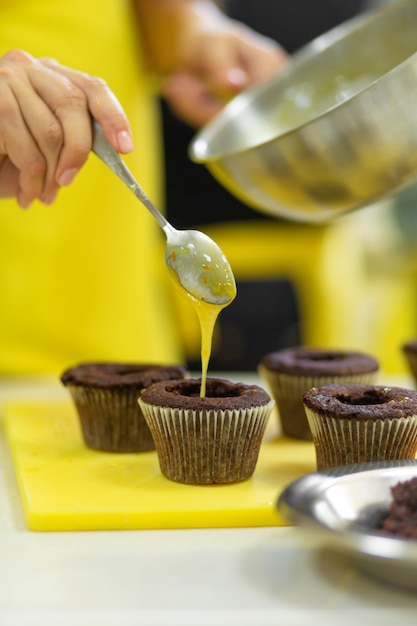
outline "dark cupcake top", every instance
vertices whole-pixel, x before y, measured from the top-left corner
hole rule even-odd
[[[198,410],[228,410],[257,407],[268,404],[271,400],[267,392],[259,386],[233,382],[222,379],[208,378],[206,385],[206,397],[200,398],[201,379],[189,379],[158,382],[147,387],[141,396],[141,400],[146,403],[157,406],[174,408]]]
[[[329,349],[323,349],[300,346],[281,350],[265,355],[261,361],[261,365],[267,369],[277,372],[295,375],[328,376],[334,375],[341,376],[371,372],[379,370],[379,362],[373,357],[364,353],[358,352]]]
[[[61,382],[66,386],[78,386],[108,388],[121,388],[127,386],[142,389],[155,382],[170,379],[177,379],[184,378],[187,369],[180,365],[143,364],[129,363],[99,362],[89,362],[77,365],[66,370],[61,377]]]
[[[345,419],[392,419],[407,418],[413,415],[417,415],[417,391],[402,388],[366,385],[346,385],[332,384],[318,388],[314,388],[303,394],[303,405],[322,417],[327,417]]]

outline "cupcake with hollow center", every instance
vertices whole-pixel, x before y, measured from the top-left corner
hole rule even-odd
[[[100,362],[87,362],[67,369],[61,376],[61,381],[71,394],[80,420],[84,440],[87,446],[96,450],[119,452],[144,452],[155,448],[151,434],[138,405],[137,399],[141,391],[152,383],[163,380],[184,378],[187,369],[180,365],[172,365]]]
[[[193,484],[235,483],[249,478],[254,472],[267,422],[274,402],[265,390],[258,386],[232,382],[221,379],[207,378],[206,397],[200,397],[201,379],[188,379],[155,383],[144,390],[138,401],[154,440],[162,474],[169,479],[177,482]]]
[[[394,387],[363,385],[343,385],[333,384],[310,390],[304,394],[303,401],[307,417],[311,430],[316,453],[317,467],[320,470],[348,464],[401,459],[413,459],[417,452],[417,391]]]
[[[300,439],[311,440],[311,434],[305,413],[302,396],[305,392],[312,388],[334,383],[363,384],[374,384],[379,368],[378,362],[374,357],[360,352],[315,348],[304,346],[300,346],[269,353],[263,357],[258,367],[259,372],[266,382],[277,404],[282,431],[285,436]]]

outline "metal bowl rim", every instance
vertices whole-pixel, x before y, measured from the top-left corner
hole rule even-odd
[[[411,0],[404,0],[400,2],[370,10],[339,25],[319,36],[304,46],[292,56],[292,61],[288,66],[261,83],[254,86],[237,95],[209,122],[202,129],[196,133],[189,146],[188,153],[191,160],[197,163],[206,163],[215,162],[223,158],[247,154],[285,137],[290,136],[326,117],[334,112],[344,108],[353,101],[358,99],[375,86],[388,81],[391,77],[413,63],[417,57],[417,50],[395,66],[382,74],[360,89],[342,101],[328,107],[302,123],[280,133],[275,134],[269,139],[252,144],[242,149],[213,152],[205,157],[200,145],[208,146],[211,138],[228,123],[229,119],[253,103],[274,85],[278,85],[305,63],[311,60],[312,56],[318,57],[344,39],[379,18],[381,19],[391,12],[396,12],[404,6],[412,4]]]

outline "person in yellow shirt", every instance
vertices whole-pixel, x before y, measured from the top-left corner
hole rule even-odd
[[[158,109],[155,101],[161,88],[174,112],[196,128],[207,121],[223,106],[225,92],[231,95],[268,76],[288,61],[279,45],[230,19],[209,0],[0,0],[0,295],[0,374],[57,373],[72,364],[86,359],[175,363],[183,359],[169,297],[168,278],[163,262],[163,238],[152,218],[123,184],[91,153],[91,115],[98,120],[111,144],[125,156],[126,163],[155,203],[163,207]]]

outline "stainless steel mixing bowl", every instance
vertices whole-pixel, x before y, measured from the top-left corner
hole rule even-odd
[[[223,186],[250,206],[270,214],[303,221],[323,221],[344,212],[371,204],[399,190],[417,178],[417,0],[402,0],[354,18],[314,40],[295,55],[290,65],[267,81],[235,97],[222,112],[196,135],[190,146],[190,158],[205,165]]]

